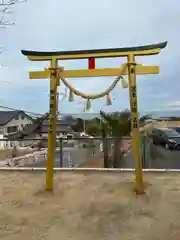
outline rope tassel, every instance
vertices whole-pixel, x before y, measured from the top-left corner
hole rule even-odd
[[[86,111],[89,111],[91,108],[91,104],[90,99],[87,99],[86,106]]]
[[[70,90],[69,95],[69,100],[71,103],[74,99],[72,90]]]
[[[127,88],[128,87],[128,83],[123,79],[122,78],[121,85],[122,83],[122,88]]]
[[[112,102],[110,97],[108,93],[106,96],[106,105],[112,105]]]

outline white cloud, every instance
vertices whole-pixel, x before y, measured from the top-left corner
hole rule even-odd
[[[149,99],[149,100],[156,99],[164,99],[168,98],[168,94],[162,94],[164,93],[160,94],[156,94],[150,93],[145,94],[147,93],[143,94],[145,93],[141,92],[142,96],[142,98]]]
[[[166,105],[171,106],[180,106],[180,101],[173,101],[171,102],[170,102]]]
[[[168,107],[170,108],[166,107],[167,108],[163,107],[165,108],[162,107],[160,108],[151,109],[148,111],[157,111],[161,112],[162,110],[162,112],[167,111],[179,111],[180,109],[180,107]]]

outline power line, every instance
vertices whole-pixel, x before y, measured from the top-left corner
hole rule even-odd
[[[38,116],[42,116],[45,114],[41,113],[33,112],[28,110],[16,108],[9,107],[0,105],[0,109],[4,109],[12,111],[22,111],[27,113],[28,114]],[[98,113],[88,113],[84,112],[80,113],[62,113],[58,112],[58,116],[80,116],[84,115],[89,116],[87,115],[92,116],[98,116],[100,115],[99,111]],[[108,112],[110,114],[114,112]]]
[[[12,111],[22,111],[27,113],[28,114],[40,116],[43,116],[45,114],[41,113],[33,112],[23,109],[9,107],[0,105],[0,108],[5,109]],[[58,116],[63,115],[81,115],[81,113],[73,113],[75,114],[69,113],[59,113],[58,111]]]
[[[36,115],[41,116],[45,115],[44,114],[38,113],[33,112],[20,109],[9,107],[5,106],[1,106],[0,104],[0,108],[5,109],[12,111],[22,111],[27,113],[28,114]]]

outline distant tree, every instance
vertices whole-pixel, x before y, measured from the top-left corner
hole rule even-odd
[[[173,121],[180,121],[180,117],[172,116],[168,118],[168,120]]]
[[[152,118],[151,115],[147,114],[148,115],[145,115],[141,117],[140,117],[139,121],[141,122],[145,122],[144,121]]]
[[[103,125],[101,126],[105,129],[103,131],[108,135],[114,137],[114,143],[112,156],[113,158],[113,166],[114,168],[118,168],[121,167],[122,157],[121,147],[122,145],[122,137],[125,136],[129,135],[131,131],[131,113],[127,109],[121,112],[116,112],[109,114],[104,113],[106,112],[101,111],[100,114],[102,118]]]
[[[107,125],[108,134],[111,136],[126,136],[130,133],[131,129],[131,115],[130,111],[126,109],[126,110],[120,112],[116,112],[109,114],[104,113],[106,112],[101,111],[100,114],[102,118],[102,122],[103,120]]]
[[[94,119],[88,122],[88,126],[87,130],[88,134],[92,135],[93,136],[102,136],[104,143],[104,145],[108,146],[106,139],[109,136],[114,137],[113,143],[114,147],[112,151],[112,157],[113,167],[116,168],[120,167],[121,163],[122,155],[121,149],[120,149],[122,144],[121,142],[121,138],[130,134],[131,130],[131,113],[127,109],[121,112],[116,112],[108,114],[103,111],[100,111],[100,115],[101,119]],[[105,167],[109,166],[109,162],[108,164],[106,155],[104,161],[105,159],[104,165]]]
[[[87,122],[86,123],[86,130],[89,135],[94,136],[101,136],[101,120],[99,118],[95,118],[91,120]]]
[[[80,118],[76,118],[76,124],[73,125],[72,128],[75,132],[83,132],[84,126],[84,120]]]

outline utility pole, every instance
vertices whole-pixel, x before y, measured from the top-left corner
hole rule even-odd
[[[57,92],[56,97],[56,114],[58,117],[58,109],[59,105],[58,107],[59,103],[58,105],[59,101],[59,92]]]
[[[83,132],[86,133],[86,121],[87,120],[83,119]],[[85,103],[84,101],[84,106],[83,111],[85,114],[86,110]]]

